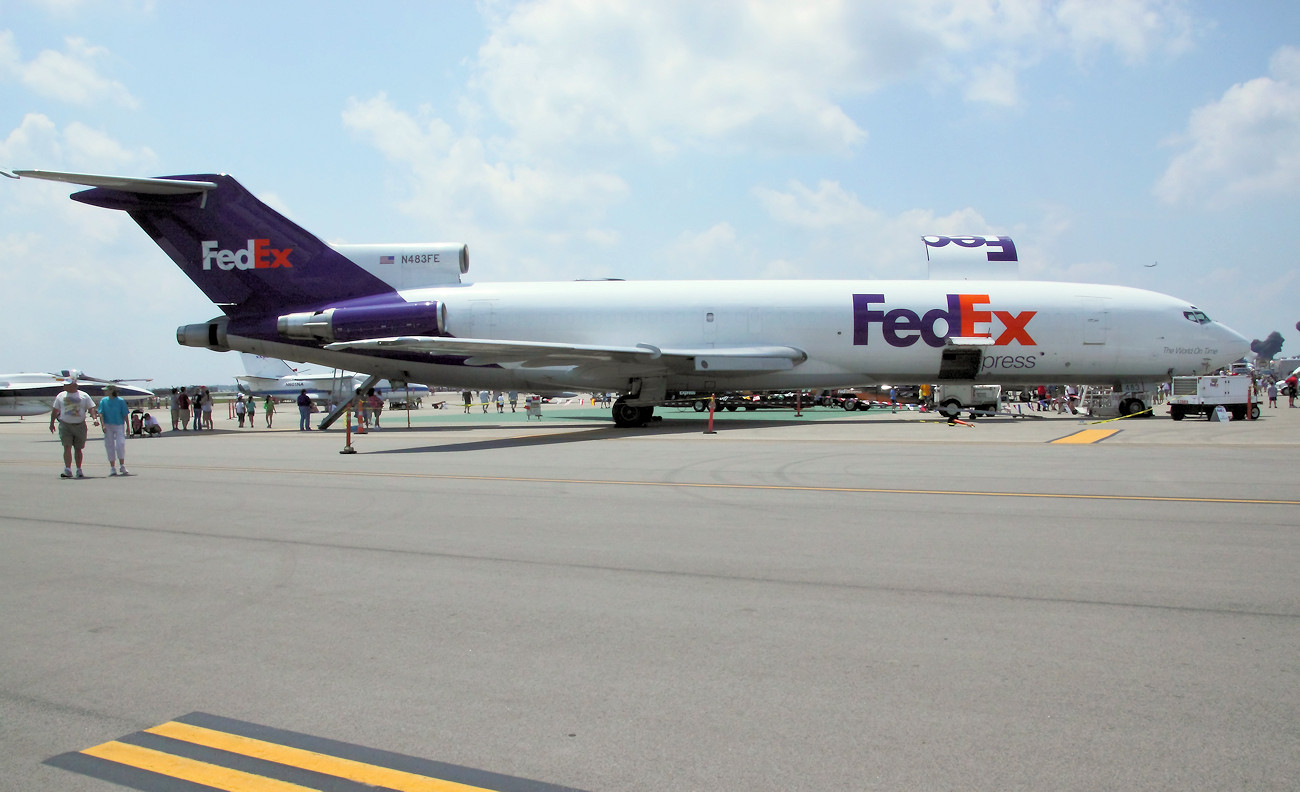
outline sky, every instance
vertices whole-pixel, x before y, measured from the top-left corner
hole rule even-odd
[[[155,2],[151,0],[0,0],[0,167],[144,176],[227,172],[274,207],[330,243],[453,242],[470,246],[470,280],[926,278],[925,234],[999,234],[1015,239],[1023,279],[1131,285],[1179,296],[1253,340],[1281,333],[1284,356],[1300,354],[1300,55],[1300,3],[1285,0],[1238,3],[1171,0],[858,0],[836,1],[542,0],[535,2]],[[125,214],[73,203],[68,185],[0,178],[0,371],[76,369],[104,378],[152,377],[155,386],[231,383],[243,371],[237,355],[178,346],[174,328],[221,314]]]

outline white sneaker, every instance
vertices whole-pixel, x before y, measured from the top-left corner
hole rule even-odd
[[[109,473],[110,477],[114,477],[118,476],[118,472],[116,468],[112,466],[110,474]]]
[[[133,475],[125,468],[123,464],[120,468],[120,475],[125,476]]]
[[[84,478],[85,477],[82,470],[81,469],[77,469],[75,474],[75,478],[80,479]]]

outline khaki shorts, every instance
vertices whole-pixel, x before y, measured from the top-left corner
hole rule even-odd
[[[84,422],[78,423],[71,423],[59,421],[59,438],[64,448],[72,447],[79,450],[83,448],[87,439],[87,426]]]

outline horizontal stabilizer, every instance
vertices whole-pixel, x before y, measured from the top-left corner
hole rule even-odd
[[[73,184],[91,187],[99,187],[117,190],[123,192],[158,195],[175,195],[202,192],[217,188],[216,182],[155,178],[111,176],[35,170],[17,170],[13,173],[22,178],[32,178]]]

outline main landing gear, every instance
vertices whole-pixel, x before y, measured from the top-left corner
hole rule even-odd
[[[632,428],[644,426],[652,420],[654,409],[652,405],[641,406],[628,404],[626,396],[622,396],[615,401],[612,407],[612,415],[615,425],[621,428]]]

